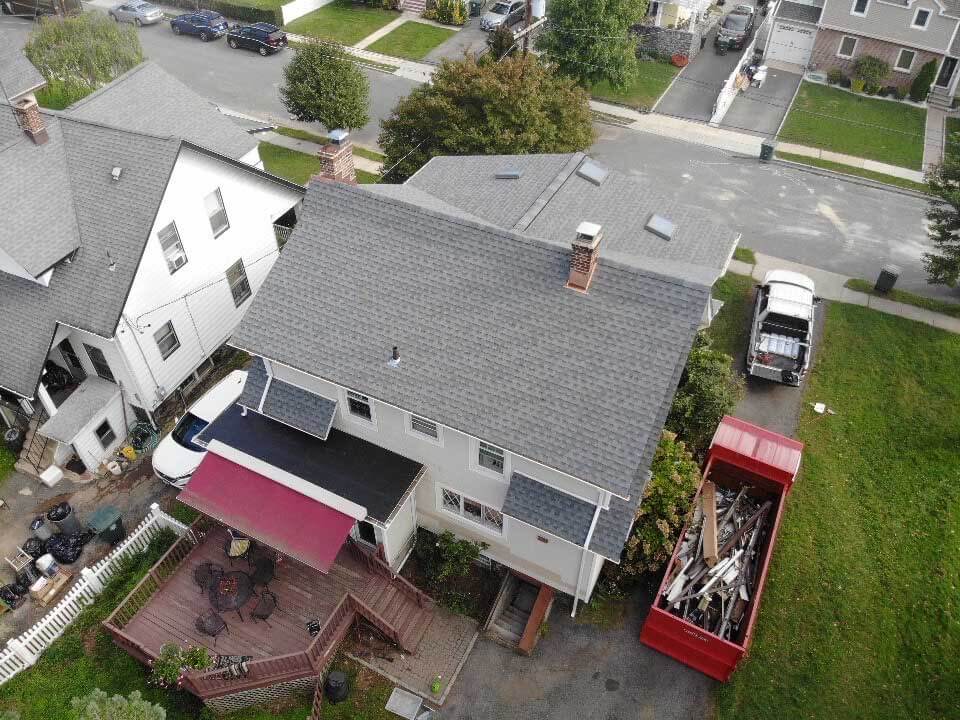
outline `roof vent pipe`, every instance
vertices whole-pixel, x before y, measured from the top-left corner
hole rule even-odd
[[[392,351],[391,357],[387,363],[389,367],[394,368],[400,368],[400,357],[399,350],[397,346],[393,346]]]

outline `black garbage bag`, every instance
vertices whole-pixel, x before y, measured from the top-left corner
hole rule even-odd
[[[36,559],[44,554],[44,542],[35,537],[31,537],[24,542],[21,547],[27,553],[33,558]]]
[[[61,502],[49,510],[47,514],[47,519],[53,521],[60,521],[67,517],[71,512],[71,508],[67,502]]]
[[[31,564],[25,567],[16,577],[17,584],[29,588],[41,575],[32,562]]]
[[[18,594],[14,589],[15,585],[5,585],[0,588],[0,599],[9,606],[15,606],[20,600],[23,594]]]
[[[46,543],[46,551],[51,554],[58,563],[65,565],[74,563],[80,557],[84,546],[93,536],[92,532],[87,531],[80,533],[54,535]]]
[[[19,582],[15,582],[7,586],[15,593],[21,596],[25,596],[29,591],[29,587],[21,584]]]

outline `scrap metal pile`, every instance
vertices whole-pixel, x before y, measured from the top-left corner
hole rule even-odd
[[[704,482],[699,504],[681,545],[676,566],[681,568],[664,592],[667,609],[672,613],[726,640],[736,638],[758,578],[763,537],[768,533],[772,501],[759,502],[748,494],[750,487],[743,487],[738,492],[719,487],[709,480]]]

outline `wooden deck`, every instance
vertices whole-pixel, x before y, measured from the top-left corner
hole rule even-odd
[[[373,565],[355,548],[344,545],[328,575],[286,557],[277,565],[276,575],[269,588],[277,596],[278,607],[267,622],[253,620],[250,613],[258,601],[255,594],[242,609],[244,621],[233,611],[220,612],[229,629],[214,638],[199,633],[194,626],[195,618],[210,609],[209,600],[194,581],[194,569],[203,562],[219,563],[229,572],[232,563],[223,554],[225,530],[218,527],[207,534],[149,599],[123,627],[123,632],[149,653],[156,656],[164,643],[203,645],[214,655],[248,655],[258,659],[305,651],[313,640],[306,627],[311,619],[324,623],[349,593],[396,631],[404,646],[415,648],[429,623],[431,612],[410,601],[408,592],[402,592],[397,583]],[[234,561],[232,569],[248,571],[246,561]]]

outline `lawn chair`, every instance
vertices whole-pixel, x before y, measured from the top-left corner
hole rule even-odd
[[[278,603],[277,598],[270,590],[264,589],[260,594],[258,602],[256,606],[251,613],[254,622],[261,620],[271,627],[268,619],[277,608]]]
[[[222,576],[224,571],[223,567],[214,563],[206,562],[198,565],[194,571],[194,580],[199,587],[202,595]]]
[[[195,621],[195,626],[198,632],[214,638],[214,648],[216,645],[216,638],[224,629],[229,633],[229,628],[221,616],[212,610],[202,615],[197,617]]]
[[[252,539],[232,529],[228,529],[228,536],[224,548],[225,555],[230,559],[231,567],[235,559],[247,559],[254,548]]]
[[[251,562],[252,575],[251,575],[254,586],[261,585],[267,590],[270,583],[273,579],[275,575],[275,563],[271,558],[262,556],[255,559]]]

